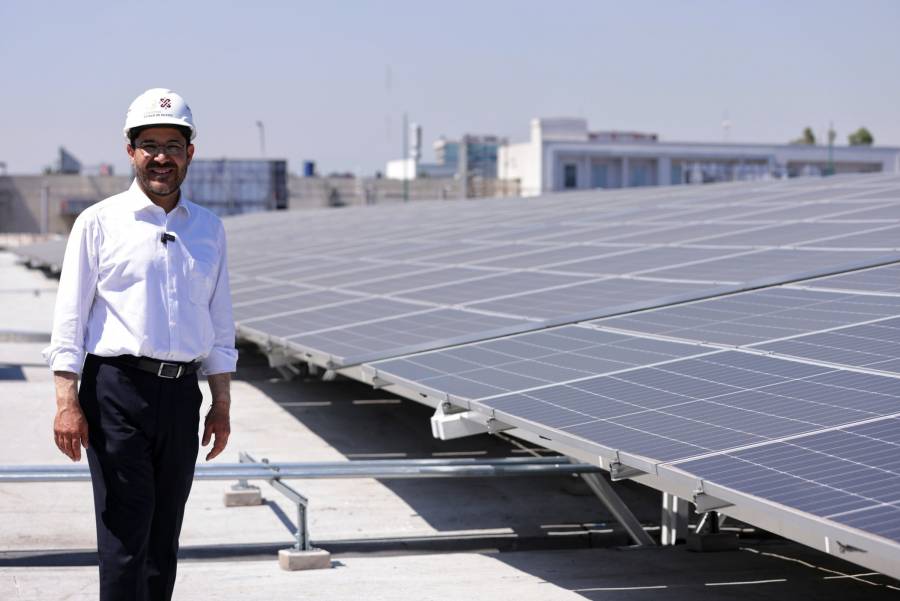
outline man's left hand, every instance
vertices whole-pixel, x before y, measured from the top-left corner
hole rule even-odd
[[[214,401],[205,419],[205,427],[202,439],[202,445],[207,446],[214,435],[214,440],[213,447],[206,456],[206,462],[219,455],[226,447],[230,433],[230,406],[226,403],[217,403]]]

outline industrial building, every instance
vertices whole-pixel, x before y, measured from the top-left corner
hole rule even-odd
[[[272,210],[286,209],[288,205],[287,176],[287,161],[251,159],[240,160],[228,159],[198,160],[192,162],[183,186],[184,193],[190,199],[212,210],[220,216]]]
[[[458,140],[451,140],[442,136],[433,143],[436,163],[426,163],[421,161],[421,127],[414,125],[410,131],[409,157],[388,161],[385,172],[387,179],[411,180],[427,178],[447,178],[458,177],[465,172],[469,178],[476,177],[486,179],[496,179],[498,174],[498,151],[507,141],[494,135],[464,135]]]
[[[55,234],[68,233],[76,217],[87,207],[107,197],[126,190],[134,176],[96,175],[85,175],[78,169],[69,168],[42,175],[0,175],[0,232]],[[196,159],[192,163],[182,188],[187,197],[220,215],[229,215],[269,210],[286,209],[288,205],[287,164],[285,160],[266,160]],[[73,157],[65,165],[81,167]]]
[[[657,135],[632,132],[589,132],[587,120],[579,118],[538,118],[531,121],[530,141],[501,146],[498,155],[498,178],[518,181],[523,196],[534,196],[545,192],[580,189],[613,188],[778,178],[849,173],[900,172],[900,147],[824,146],[793,144],[754,144],[687,142],[660,142]]]

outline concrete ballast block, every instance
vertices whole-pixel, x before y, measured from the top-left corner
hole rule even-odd
[[[331,553],[323,549],[301,550],[293,548],[280,550],[278,555],[279,565],[283,570],[292,571],[316,569],[325,569],[331,567]]]
[[[252,506],[261,505],[263,501],[260,489],[254,486],[248,487],[236,487],[224,493],[224,505],[227,507]]]
[[[738,549],[738,537],[736,533],[732,532],[725,532],[698,534],[692,532],[687,535],[686,542],[689,551],[703,552],[734,551]]]

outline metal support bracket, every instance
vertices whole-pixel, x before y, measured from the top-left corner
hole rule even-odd
[[[647,472],[628,466],[617,461],[614,461],[609,464],[610,477],[612,481],[627,480],[637,476],[646,475]]]
[[[277,348],[270,348],[266,353],[268,360],[269,366],[277,370],[284,379],[289,381],[299,377],[304,379],[309,373],[309,368],[307,363],[300,361]]]
[[[375,389],[382,389],[391,384],[391,382],[380,378],[377,374],[371,377],[370,385]]]
[[[239,457],[240,463],[250,463],[269,467],[274,475],[268,481],[271,486],[283,494],[295,504],[297,509],[297,520],[294,533],[295,539],[294,549],[300,551],[314,550],[310,543],[307,512],[308,506],[308,499],[292,487],[284,483],[277,475],[279,470],[278,466],[269,466],[268,459],[264,458],[260,461],[256,460],[246,452],[240,452]],[[246,484],[246,480],[239,480],[238,486]]]
[[[362,381],[369,384],[375,389],[382,389],[396,384],[396,382],[391,381],[382,377],[377,368],[367,365],[361,365],[359,369],[361,378]]]
[[[442,440],[450,440],[480,434],[502,432],[513,427],[486,415],[456,407],[447,401],[438,405],[431,419],[432,433],[435,438]]]
[[[693,496],[693,502],[698,513],[705,513],[721,509],[726,507],[733,506],[733,503],[710,495],[701,490],[695,492]]]
[[[294,549],[301,551],[314,550],[310,543],[307,512],[308,506],[308,499],[292,487],[286,484],[276,477],[273,477],[269,482],[274,488],[283,494],[296,504],[297,512],[297,520],[295,534],[295,542]]]
[[[581,476],[588,486],[601,501],[614,517],[625,529],[636,545],[641,546],[655,546],[655,542],[643,528],[638,520],[624,502],[614,490],[611,484],[604,478],[595,473],[582,473]]]
[[[294,360],[280,349],[272,347],[266,350],[266,354],[268,361],[270,367],[275,368],[291,364]]]

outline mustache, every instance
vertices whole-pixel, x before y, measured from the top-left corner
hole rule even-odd
[[[147,169],[156,168],[173,168],[177,169],[177,165],[172,162],[160,163],[157,161],[152,161],[147,164]]]

